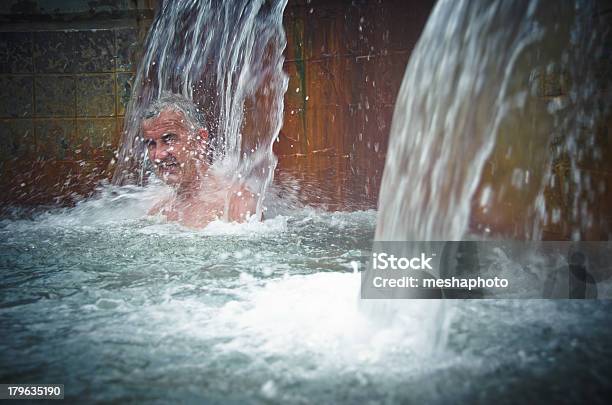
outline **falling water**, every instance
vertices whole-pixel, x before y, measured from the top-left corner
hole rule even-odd
[[[272,178],[276,161],[271,149],[281,127],[283,112],[283,97],[289,80],[281,68],[284,60],[282,54],[287,42],[281,20],[287,0],[241,0],[229,2],[220,0],[171,0],[163,2],[146,40],[145,51],[136,76],[131,100],[126,113],[126,121],[113,179],[114,184],[142,183],[146,181],[148,165],[140,132],[142,114],[149,104],[165,92],[178,93],[193,101],[205,117],[212,140],[210,144],[213,161],[234,176],[233,182],[247,183],[250,190],[262,196]],[[261,213],[263,196],[259,197],[257,212]]]
[[[543,225],[551,220],[552,212],[544,197],[545,190],[561,180],[553,175],[552,164],[562,156],[569,156],[573,176],[563,180],[576,198],[567,210],[580,216],[575,222],[576,229],[582,231],[594,222],[587,209],[580,211],[576,205],[592,205],[598,194],[580,175],[580,164],[582,160],[602,158],[595,141],[596,128],[606,107],[594,74],[601,55],[601,33],[596,25],[594,7],[588,2],[555,2],[554,6],[534,0],[499,1],[440,1],[433,11],[406,70],[395,108],[386,163],[379,201],[379,215],[376,234],[377,240],[463,240],[468,232],[474,200],[490,225],[506,213],[522,219],[504,234],[513,238],[540,239]],[[489,229],[475,229],[486,234]]]
[[[601,37],[593,22],[593,7],[587,3],[555,2],[554,7],[537,1],[449,1],[438,2],[410,59],[396,103],[380,196],[376,235],[376,241],[411,241],[462,240],[476,237],[475,232],[488,237],[489,226],[499,225],[494,220],[506,210],[515,215],[512,230],[502,229],[507,237],[533,239],[541,239],[542,227],[551,217],[551,210],[546,205],[545,192],[556,180],[551,166],[562,156],[571,156],[573,178],[565,178],[565,188],[574,188],[577,204],[579,197],[586,204],[593,204],[597,195],[580,178],[580,161],[598,156],[595,140],[596,125],[605,109],[597,100],[599,96],[593,69],[601,53]],[[416,328],[432,351],[444,345],[453,307],[439,300],[379,300],[361,305],[374,316],[393,324],[407,314],[414,314]],[[477,207],[484,216],[483,226],[472,230],[474,200],[478,201]],[[579,230],[589,225],[587,212],[575,223]],[[413,243],[405,249],[419,250],[419,245]],[[561,89],[549,89],[551,80]],[[582,144],[583,154],[576,153],[577,146]]]

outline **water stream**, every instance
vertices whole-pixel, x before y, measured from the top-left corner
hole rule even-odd
[[[379,216],[376,235],[377,240],[462,240],[471,231],[486,235],[497,225],[497,235],[518,239],[541,239],[543,224],[560,220],[544,199],[545,189],[561,182],[566,194],[571,188],[573,199],[568,209],[574,216],[574,236],[580,240],[581,232],[596,225],[590,208],[602,190],[581,176],[580,164],[585,161],[602,161],[601,151],[595,140],[597,126],[611,101],[602,93],[603,83],[595,75],[602,58],[603,28],[594,21],[595,6],[591,1],[562,2],[551,8],[549,3],[535,0],[501,1],[439,1],[432,13],[408,64],[395,108],[379,202]],[[572,176],[556,178],[551,167],[563,154],[570,160]],[[475,214],[474,204],[482,213],[477,228],[470,228],[470,221]],[[505,214],[513,215],[511,227],[503,220],[496,221]]]
[[[141,133],[143,113],[152,101],[168,93],[180,94],[195,103],[206,120],[207,129],[212,139],[209,143],[209,153],[214,163],[232,176],[234,183],[246,184],[252,192],[259,195],[257,214],[261,215],[263,196],[272,179],[277,160],[272,151],[272,146],[281,128],[283,116],[283,96],[287,87],[288,79],[282,68],[284,59],[282,54],[286,44],[285,32],[281,22],[287,0],[258,0],[222,1],[177,0],[163,2],[147,37],[144,54],[138,68],[131,99],[126,112],[126,121],[112,184],[143,184],[150,175]]]
[[[573,238],[578,239],[591,228],[609,231],[604,217],[595,218],[592,207],[604,189],[591,183],[580,171],[583,161],[602,161],[601,151],[596,141],[596,131],[611,101],[600,91],[604,86],[595,76],[601,57],[605,31],[594,19],[595,8],[592,2],[566,2],[555,6],[535,0],[504,1],[448,1],[437,3],[410,58],[396,103],[378,206],[376,241],[420,241],[406,246],[400,256],[413,257],[427,250],[428,241],[455,241],[496,237],[523,240],[541,240],[544,224],[560,220],[559,208],[551,207],[544,193],[560,182],[566,196],[571,189],[571,201],[566,208],[565,216],[572,214]],[[433,353],[446,344],[451,319],[463,302],[390,299],[360,302],[363,311],[392,325],[408,315],[420,320],[418,332]],[[562,156],[569,158],[572,176],[559,177],[552,169]],[[396,298],[407,298],[407,292],[397,290]],[[433,274],[438,277],[449,277],[456,274]]]

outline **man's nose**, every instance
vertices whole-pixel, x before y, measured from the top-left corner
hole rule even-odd
[[[153,161],[163,161],[168,155],[168,147],[165,145],[156,145],[153,149],[151,157]]]

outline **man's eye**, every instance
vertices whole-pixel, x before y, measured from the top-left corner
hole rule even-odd
[[[166,143],[171,143],[175,141],[177,137],[176,134],[172,133],[167,133],[162,136],[162,140]]]
[[[154,144],[156,144],[154,140],[149,139],[145,139],[144,142],[145,146],[148,147],[152,147],[156,145]]]

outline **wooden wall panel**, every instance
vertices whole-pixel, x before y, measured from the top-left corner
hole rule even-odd
[[[411,51],[415,45],[433,6],[433,2],[419,2],[379,0],[362,2],[332,1],[290,2],[285,14],[285,24],[288,39],[285,68],[290,77],[289,88],[285,100],[285,123],[275,149],[281,160],[280,166],[285,172],[308,171],[300,176],[311,179],[311,188],[332,181],[336,187],[326,189],[326,207],[332,199],[336,208],[365,209],[376,206],[395,101]],[[344,178],[329,179],[331,167],[337,167],[333,174]],[[318,197],[309,203],[318,204]]]

